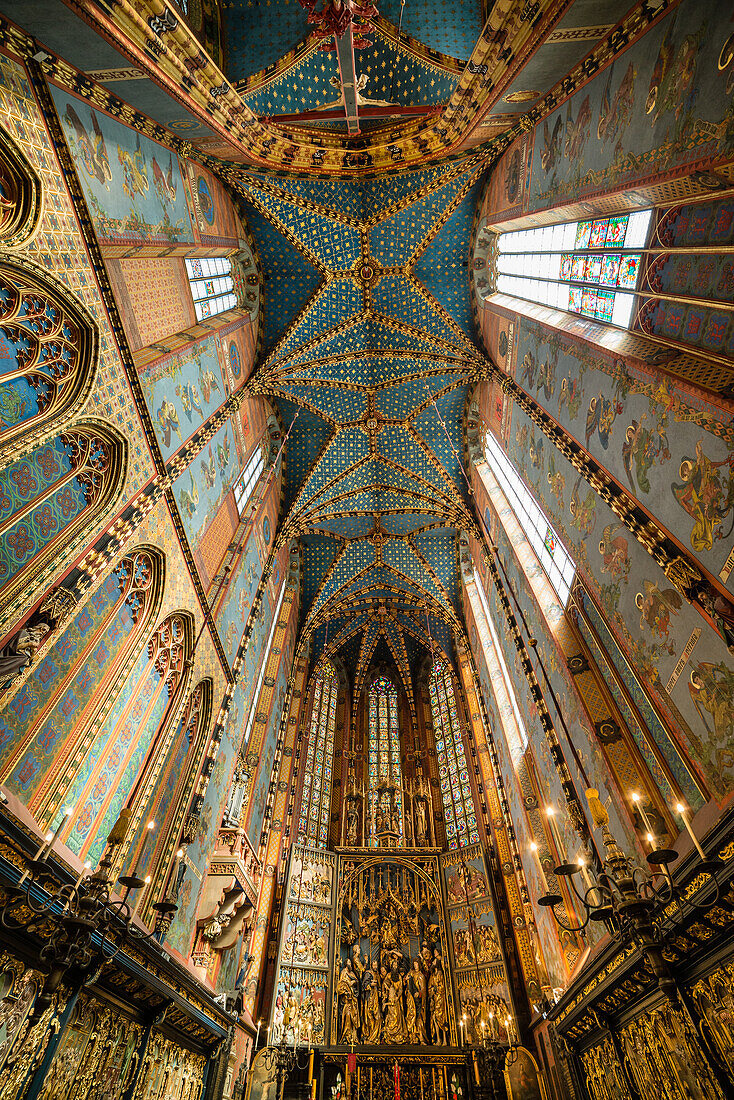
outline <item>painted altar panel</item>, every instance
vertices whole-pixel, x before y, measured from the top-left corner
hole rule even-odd
[[[506,1030],[499,1022],[510,1015],[514,1016],[492,892],[481,846],[472,846],[457,852],[442,854],[440,859],[448,907],[447,914],[457,998],[457,1011],[461,1018],[465,1017],[465,1038],[470,1042],[481,1043],[484,1037],[507,1039]]]
[[[197,243],[178,156],[173,151],[113,118],[97,107],[52,84],[50,89],[77,171],[100,244],[123,245]]]
[[[594,345],[579,341],[525,318],[518,318],[515,374],[519,384],[598,460],[634,496],[712,573],[719,573],[730,551],[734,526],[734,480],[730,472],[734,461],[733,401],[697,390],[637,360],[615,356]],[[618,525],[613,531],[598,531],[604,547],[599,568],[609,586],[627,581],[630,568],[625,531]],[[551,446],[545,441],[548,452],[545,478],[555,499],[561,502],[565,479],[556,466]]]
[[[722,49],[731,32],[714,0],[697,3],[682,2],[669,12],[639,40],[535,128],[527,208],[535,211],[572,198],[628,187],[690,163],[715,162],[732,154],[732,93],[731,60],[722,72],[718,65]]]
[[[686,757],[700,767],[712,789],[722,796],[734,787],[734,667],[725,643],[702,616],[674,590],[661,570],[634,537],[626,540],[630,570],[611,580],[605,566],[603,549],[618,525],[614,514],[554,448],[547,460],[533,424],[519,408],[513,407],[509,436],[509,455],[525,474],[526,480],[577,564],[639,676],[649,685],[679,736]],[[562,479],[557,496],[550,490],[546,471],[551,459]]]
[[[295,1035],[300,1042],[324,1046],[327,1036],[327,1001],[337,865],[334,853],[293,844],[291,851],[279,952],[276,986],[271,1008],[270,1041],[272,1045],[284,1038],[287,1043],[292,1043]]]
[[[456,1041],[453,988],[451,982],[447,925],[444,911],[438,855],[413,855],[409,858],[385,850],[379,853],[342,856],[336,910],[339,915],[332,974],[331,1045],[346,1044],[401,1046],[446,1046]]]

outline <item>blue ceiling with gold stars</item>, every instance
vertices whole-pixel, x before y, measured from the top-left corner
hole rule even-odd
[[[242,170],[234,179],[259,250],[264,274],[265,346],[249,388],[274,400],[287,430],[285,497],[278,538],[282,542],[299,537],[304,552],[302,624],[316,660],[325,650],[344,659],[357,686],[377,652],[388,653],[411,695],[418,664],[432,644],[451,655],[453,630],[461,624],[457,531],[473,524],[462,455],[462,425],[467,393],[484,361],[474,341],[470,311],[468,261],[471,226],[486,162],[475,153],[440,166],[357,182],[331,182]]]

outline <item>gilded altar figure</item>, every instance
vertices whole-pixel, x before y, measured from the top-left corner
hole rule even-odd
[[[367,1044],[379,1044],[382,1023],[381,1008],[380,1009],[381,980],[378,962],[375,958],[366,974],[364,980],[364,986],[366,993],[364,1004],[364,1016],[362,1024],[362,1034],[363,1042]]]
[[[348,847],[356,847],[358,840],[358,814],[356,805],[353,800],[348,800],[347,811],[347,831],[346,838]]]
[[[337,993],[342,999],[342,1009],[340,1041],[344,1043],[353,1043],[358,1041],[359,1015],[357,999],[357,980],[352,965],[352,960],[348,958],[341,972],[337,987]]]
[[[418,958],[412,960],[411,969],[408,978],[408,990],[415,1007],[415,1011],[412,1028],[409,1024],[409,1037],[412,1042],[422,1044],[427,1043],[426,1021],[427,980]]]
[[[428,992],[431,1010],[431,1039],[435,1045],[448,1045],[448,1026],[444,978],[440,954],[435,950],[428,985]]]
[[[420,798],[415,801],[415,840],[417,846],[422,847],[426,845],[427,841],[427,832],[426,809],[424,799]]]
[[[385,1007],[385,1019],[383,1033],[384,1042],[390,1044],[403,1044],[406,1040],[406,1027],[403,1003],[403,979],[396,962],[393,962],[392,968],[384,983],[383,992]]]

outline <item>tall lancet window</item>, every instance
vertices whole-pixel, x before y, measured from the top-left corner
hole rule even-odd
[[[429,681],[429,689],[439,771],[439,776],[445,816],[447,841],[450,849],[479,842],[476,813],[471,790],[469,776],[451,675],[447,663],[439,658],[434,663]]]
[[[398,697],[396,688],[390,680],[380,675],[374,681],[369,692],[369,782],[371,827],[373,844],[382,843],[381,838],[403,837],[402,776],[398,719]]]
[[[641,249],[645,246],[652,210],[645,210],[616,216],[501,233],[498,240],[497,291],[583,315],[592,319],[624,327],[629,326],[642,263]]]
[[[299,840],[314,847],[325,847],[328,841],[329,816],[338,684],[336,673],[332,665],[327,661],[322,667],[316,681],[311,716],[299,829]]]

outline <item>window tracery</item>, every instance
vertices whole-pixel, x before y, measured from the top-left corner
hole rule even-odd
[[[445,661],[439,658],[433,664],[429,681],[429,692],[441,791],[444,808],[447,842],[450,849],[479,842],[476,812],[470,785],[469,775],[451,674]]]
[[[33,237],[38,227],[42,207],[41,198],[41,181],[16,143],[4,130],[0,130],[0,238],[4,246],[16,248],[24,244]]]
[[[311,715],[298,836],[300,841],[315,847],[326,847],[328,840],[330,800],[331,793],[336,712],[338,693],[338,679],[333,665],[327,661],[322,666],[315,684]]]
[[[91,389],[95,373],[98,343],[96,326],[80,305],[71,298],[63,287],[26,262],[21,263],[0,253],[0,442],[5,450],[10,441],[20,439],[30,443],[43,432],[46,436],[67,422],[71,412],[82,405]],[[2,216],[2,178],[0,174],[0,220]],[[0,146],[0,171],[3,165]]]
[[[88,530],[95,517],[104,509],[125,479],[125,445],[119,436],[103,425],[79,423],[73,429],[53,438],[7,466],[0,474],[0,588],[4,588],[5,609],[9,610],[12,597],[24,591],[31,572],[35,578],[52,559],[61,564],[59,545],[62,538],[65,550],[73,550],[78,532]]]
[[[230,260],[227,256],[206,258],[186,259],[186,265],[197,321],[213,316],[235,307],[237,303]]]

